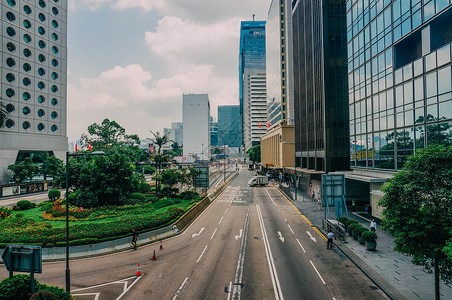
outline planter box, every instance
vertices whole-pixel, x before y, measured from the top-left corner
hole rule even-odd
[[[353,238],[356,240],[358,240],[358,232],[354,231],[353,232]]]
[[[372,251],[374,251],[376,248],[376,241],[366,241],[367,250]]]
[[[358,237],[358,240],[361,245],[365,245],[365,240],[360,234]]]

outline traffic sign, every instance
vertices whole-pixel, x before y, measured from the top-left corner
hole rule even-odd
[[[26,245],[20,245],[8,244],[4,250],[2,255],[2,259],[8,271],[29,272],[38,273],[42,273],[42,254],[40,246]]]

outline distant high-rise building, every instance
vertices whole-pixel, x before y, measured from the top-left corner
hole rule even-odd
[[[183,94],[183,106],[182,110],[183,118],[183,155],[192,155],[199,160],[210,160],[210,106],[208,94]]]
[[[228,145],[230,147],[241,147],[241,140],[242,132],[240,118],[240,106],[236,105],[230,105],[226,106],[218,106],[218,146]]]
[[[58,1],[16,0],[14,1],[2,1],[0,18],[2,31],[0,34],[2,39],[1,58],[1,75],[0,79],[1,91],[0,101],[9,113],[4,127],[0,128],[0,183],[8,183],[11,173],[6,167],[20,161],[27,157],[31,157],[35,163],[41,163],[42,154],[54,155],[63,160],[68,147],[66,122],[67,108],[67,1]]]
[[[283,0],[279,1],[272,1],[268,13],[266,24],[266,77],[268,108],[267,123],[276,124],[280,121],[284,124],[293,124],[293,104],[293,50],[292,27],[292,8],[290,0]]]
[[[172,122],[171,125],[171,140],[178,143],[180,147],[181,146],[183,145],[183,123],[181,122]]]
[[[246,120],[244,108],[247,104],[244,103],[247,96],[245,92],[250,90],[246,85],[250,82],[246,75],[251,76],[249,75],[265,74],[266,70],[265,27],[265,21],[242,21],[241,24],[240,43],[239,56],[239,99],[241,119],[243,131],[245,131],[245,123],[250,124],[250,120]],[[242,144],[245,143],[245,134],[242,137]],[[251,127],[246,130],[250,131]]]
[[[266,131],[267,110],[266,89],[266,78],[265,73],[257,74],[249,74],[245,73],[244,109],[243,119],[244,121],[243,126],[245,151],[260,143],[260,139]]]
[[[210,120],[210,126],[211,142],[211,146],[213,147],[218,145],[218,121],[217,123],[211,115]]]

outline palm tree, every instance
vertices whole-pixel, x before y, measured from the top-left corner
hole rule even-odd
[[[150,131],[154,137],[155,138],[147,138],[149,139],[158,147],[157,150],[157,154],[153,154],[153,160],[155,161],[156,165],[156,188],[158,189],[159,186],[158,181],[161,166],[162,162],[167,161],[166,155],[162,155],[161,152],[161,148],[166,144],[173,141],[169,139],[169,132],[161,136],[159,132],[154,133],[153,131]]]
[[[7,110],[5,105],[0,100],[0,128],[4,126],[8,117],[9,113]]]

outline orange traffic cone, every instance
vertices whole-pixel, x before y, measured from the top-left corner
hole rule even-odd
[[[160,242],[160,250],[162,250],[163,249],[162,242],[161,240]]]
[[[142,274],[140,270],[140,264],[138,264],[136,275],[137,276],[141,276]]]
[[[152,260],[156,260],[157,259],[156,256],[155,251],[154,249],[153,254]]]

